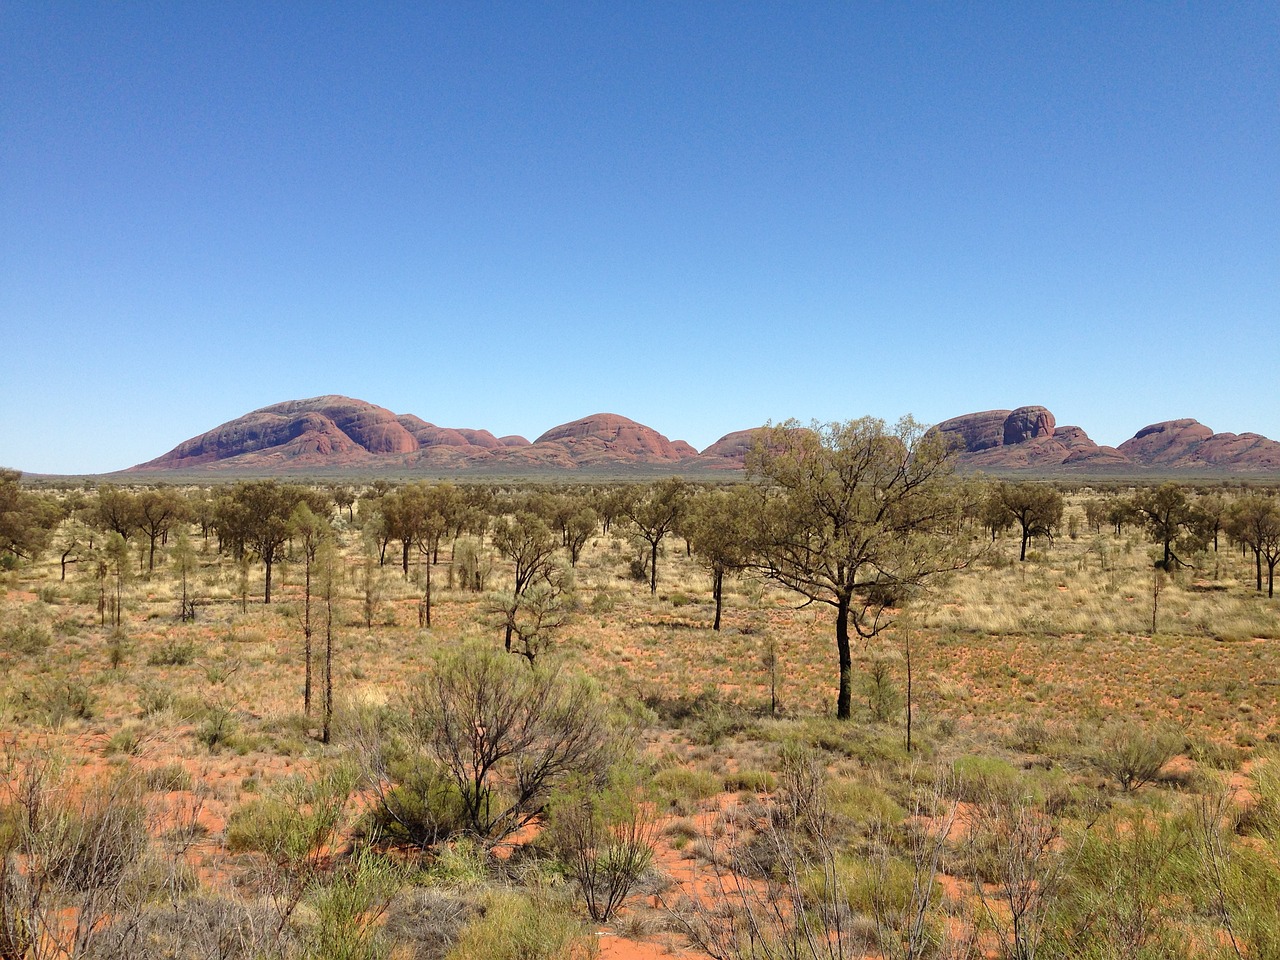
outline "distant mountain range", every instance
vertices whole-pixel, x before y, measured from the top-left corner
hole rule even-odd
[[[513,474],[580,471],[617,473],[635,471],[692,472],[741,470],[755,427],[730,433],[700,452],[682,440],[673,441],[647,426],[614,414],[597,414],[549,429],[532,442],[521,436],[496,437],[487,430],[438,427],[413,415],[400,415],[368,402],[337,395],[279,403],[248,413],[187,441],[160,457],[134,467],[129,472],[150,473],[203,471],[252,474],[326,472],[483,472]],[[1263,474],[1280,471],[1280,443],[1255,434],[1216,434],[1193,419],[1175,420],[1149,425],[1118,447],[1098,446],[1077,426],[1057,426],[1053,414],[1042,406],[964,414],[936,426],[961,446],[961,467],[997,471],[1089,474],[1163,472]]]

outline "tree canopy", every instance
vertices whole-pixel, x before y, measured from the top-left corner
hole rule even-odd
[[[747,460],[748,475],[756,482],[755,556],[751,564],[768,577],[807,598],[834,607],[839,670],[838,718],[849,719],[852,696],[851,622],[859,637],[872,637],[889,624],[887,612],[932,575],[964,565],[966,558],[959,538],[942,535],[954,531],[960,505],[953,479],[953,453],[939,434],[929,432],[907,416],[891,428],[875,417],[802,428],[795,420],[759,431]]]

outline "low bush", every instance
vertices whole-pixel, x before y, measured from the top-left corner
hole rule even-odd
[[[186,666],[194,662],[197,651],[195,645],[189,642],[180,642],[169,640],[151,652],[148,658],[148,664],[152,666]]]
[[[669,767],[657,772],[650,782],[650,789],[657,801],[660,809],[683,809],[714,796],[724,790],[724,780],[706,771],[679,767]]]
[[[447,960],[586,960],[596,953],[595,938],[587,932],[567,904],[544,893],[525,895],[507,891],[495,891],[487,896],[480,908],[479,915],[464,928],[455,947],[447,955]]]
[[[1105,726],[1093,759],[1096,766],[1104,775],[1116,781],[1124,792],[1131,792],[1154,780],[1166,763],[1179,753],[1185,744],[1185,739],[1181,734],[1165,729],[1150,729],[1131,721],[1116,721]]]
[[[1007,761],[996,757],[970,755],[958,758],[953,765],[953,785],[955,798],[969,802],[977,802],[989,800],[1004,800],[1011,801],[1034,794],[1033,787],[1016,767]]]

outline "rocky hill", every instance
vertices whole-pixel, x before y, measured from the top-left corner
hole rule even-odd
[[[368,402],[339,395],[284,402],[256,410],[178,445],[165,455],[130,469],[140,472],[207,470],[246,473],[337,471],[507,472],[648,470],[686,472],[741,470],[755,429],[731,432],[701,452],[682,440],[670,440],[652,428],[615,414],[600,413],[551,428],[532,442],[520,436],[497,437],[488,430],[440,427],[412,415],[400,415]],[[1117,448],[1095,444],[1079,426],[1058,426],[1052,412],[1039,405],[987,411],[952,418],[934,427],[958,446],[962,468],[998,471],[1109,473],[1172,471],[1261,474],[1280,471],[1280,444],[1256,434],[1216,434],[1193,419],[1175,420],[1149,425]]]
[[[1259,474],[1280,470],[1280,444],[1256,434],[1218,434],[1193,419],[1173,420],[1147,426],[1117,448],[1097,444],[1078,426],[1057,426],[1053,414],[1042,406],[1028,406],[1010,410],[987,411],[956,417],[934,428],[951,437],[960,450],[960,465],[971,469],[1101,473],[1181,470],[1186,472]]]
[[[198,469],[243,472],[299,471],[333,468],[463,470],[490,467],[523,470],[567,470],[637,466],[673,467],[697,461],[698,451],[685,441],[672,441],[651,428],[618,415],[601,413],[550,429],[532,443],[520,436],[497,437],[485,430],[438,427],[413,415],[400,415],[365,401],[334,395],[277,404],[256,410],[178,445],[162,456],[130,469],[147,472]]]

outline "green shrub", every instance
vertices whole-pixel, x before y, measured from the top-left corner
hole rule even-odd
[[[147,789],[156,792],[190,791],[193,786],[193,779],[191,775],[181,764],[174,763],[144,771],[143,782]]]
[[[95,716],[96,698],[88,685],[79,679],[53,676],[38,686],[33,696],[35,705],[50,727],[57,728],[72,720],[78,719],[87,720]]]
[[[637,786],[630,777],[624,776],[604,790],[582,779],[570,783],[556,797],[549,812],[547,834],[552,849],[565,874],[573,880],[592,919],[601,923],[608,922],[624,904],[652,861],[655,830],[648,806],[637,801]]]
[[[307,960],[380,960],[389,955],[380,920],[403,881],[402,871],[393,864],[372,853],[366,851],[355,858],[318,890],[311,904],[315,919],[314,927],[305,938],[307,947],[303,957]]]
[[[311,779],[293,778],[282,783],[268,795],[246,802],[231,813],[226,830],[226,845],[232,851],[256,851],[264,854],[278,865],[293,872],[300,872],[315,866],[341,824],[355,781],[354,775],[347,768],[337,767]]]
[[[179,642],[170,640],[157,649],[152,651],[148,658],[148,664],[152,666],[183,666],[190,665],[195,659],[197,651],[195,645],[190,642]]]
[[[138,697],[138,705],[140,716],[147,717],[163,712],[174,706],[175,697],[171,689],[164,685],[151,682],[145,682],[139,686]]]
[[[51,633],[45,625],[27,621],[20,621],[0,628],[0,648],[25,656],[35,656],[45,651],[51,643]]]
[[[751,793],[770,793],[776,789],[777,781],[773,773],[768,771],[751,769],[742,769],[734,773],[728,774],[724,777],[723,786],[726,791],[743,791]]]
[[[650,781],[650,789],[658,800],[660,808],[674,808],[681,809],[714,796],[723,791],[724,783],[722,779],[706,771],[677,767],[669,767],[659,771]]]
[[[483,903],[481,915],[465,927],[456,946],[447,956],[447,960],[586,960],[595,953],[594,937],[590,936],[566,904],[543,894],[524,895],[506,890],[490,894]]]
[[[423,759],[412,761],[403,759],[390,764],[389,776],[392,786],[380,792],[368,815],[368,821],[376,838],[423,846],[431,845],[465,832],[467,825],[466,807],[461,792],[454,781],[436,763]]]
[[[1094,763],[1103,774],[1116,781],[1124,792],[1130,792],[1155,779],[1164,765],[1183,748],[1185,741],[1182,735],[1169,730],[1148,729],[1133,721],[1118,721],[1107,725],[1102,732],[1101,741],[1094,755]]]
[[[826,804],[829,812],[863,829],[878,825],[890,825],[902,822],[906,815],[904,810],[888,795],[872,786],[851,780],[832,779],[827,781],[824,786]]]
[[[198,723],[195,733],[196,740],[212,752],[217,752],[223,748],[234,746],[238,722],[232,711],[222,705],[212,705],[204,707],[203,716]]]
[[[953,763],[954,791],[956,798],[969,802],[980,802],[990,800],[1014,800],[1032,794],[1032,789],[1018,769],[1006,760],[996,757],[971,755],[959,758]]]
[[[912,902],[914,874],[906,864],[895,859],[866,860],[842,854],[835,858],[828,867],[812,866],[801,878],[801,890],[805,901],[815,907],[827,904],[845,907],[856,915],[881,916],[904,913]]]

